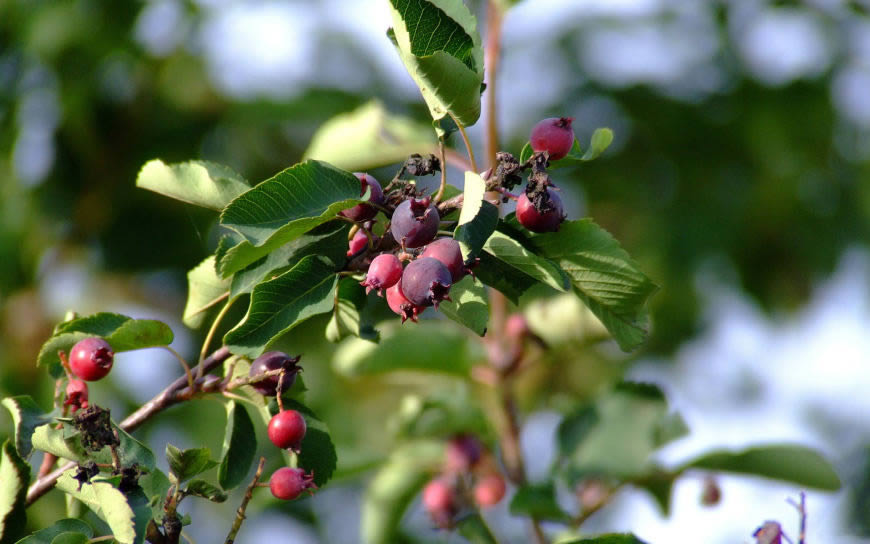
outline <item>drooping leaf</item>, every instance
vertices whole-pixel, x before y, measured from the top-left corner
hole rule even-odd
[[[197,479],[191,481],[187,486],[184,492],[186,495],[199,497],[213,502],[220,503],[225,502],[228,497],[227,493],[221,490],[217,487],[203,480]]]
[[[684,464],[682,468],[694,468],[758,476],[795,483],[801,486],[837,492],[841,486],[840,478],[830,463],[817,451],[798,445],[769,445],[755,447],[737,452],[723,451],[711,452]]]
[[[321,160],[350,171],[361,171],[402,161],[414,153],[424,153],[435,147],[436,141],[430,127],[416,123],[410,119],[389,113],[379,101],[373,100],[348,113],[340,114],[324,123],[313,136],[304,158]]]
[[[500,231],[495,231],[488,239],[483,247],[484,251],[502,263],[502,266],[513,268],[517,271],[560,291],[569,291],[569,278],[559,266],[552,261],[537,255],[523,246],[520,242]]]
[[[356,279],[350,277],[341,279],[338,285],[338,294],[331,319],[327,325],[325,333],[327,339],[331,342],[337,342],[349,336],[354,336],[376,341],[379,337],[377,332],[371,324],[363,322],[361,313],[367,301],[365,290]]]
[[[595,537],[569,541],[561,544],[646,544],[646,542],[642,541],[632,534],[606,534]]]
[[[561,508],[556,500],[555,485],[551,482],[540,484],[528,484],[519,488],[511,500],[509,508],[512,515],[530,517],[534,519],[559,521],[564,523],[570,521],[571,517]]]
[[[191,328],[196,329],[203,325],[208,311],[226,298],[230,285],[230,280],[218,277],[215,268],[215,257],[211,255],[187,273],[188,287],[188,296],[183,315],[183,323]]]
[[[79,482],[72,478],[73,471],[67,471],[57,480],[57,488],[81,501],[91,509],[94,513],[108,525],[116,541],[121,544],[138,544],[143,542],[147,525],[151,517],[151,510],[147,499],[141,490],[135,489],[125,494],[108,482],[97,478],[79,488]]]
[[[222,460],[219,468],[218,479],[220,486],[225,490],[233,489],[242,483],[250,470],[253,463],[257,448],[255,430],[249,414],[242,405],[234,401],[226,402],[227,420],[223,445]]]
[[[452,320],[465,326],[480,336],[486,333],[490,313],[487,292],[485,286],[478,280],[469,275],[452,286],[450,290],[451,301],[444,301],[439,306],[439,311]]]
[[[7,439],[0,448],[0,541],[5,541],[7,534],[11,538],[23,530],[26,520],[25,506],[27,490],[30,480],[30,467],[19,455],[11,440]]]
[[[194,448],[182,450],[168,443],[166,449],[166,455],[170,468],[170,478],[179,483],[182,483],[216,466],[218,463],[211,459],[211,451],[207,448]]]
[[[58,355],[60,350],[68,353],[77,342],[85,338],[93,336],[103,337],[111,346],[115,353],[152,347],[169,345],[173,340],[173,333],[167,325],[159,321],[148,319],[135,319],[114,313],[98,313],[93,315],[64,322],[56,326],[54,335],[42,346],[37,359],[38,366],[47,365],[53,377],[60,377],[64,374]]]
[[[240,175],[228,167],[208,161],[190,161],[182,163],[166,164],[157,158],[144,164],[137,177],[136,186],[145,189],[192,204],[220,211],[232,200],[242,193],[250,189],[250,184]]]
[[[396,531],[403,514],[412,500],[422,488],[442,467],[444,459],[444,443],[440,441],[418,441],[405,444],[395,449],[388,460],[370,482],[363,499],[361,518],[362,541],[366,544],[390,544],[395,542]]]
[[[156,468],[152,468],[146,473],[139,477],[138,483],[147,499],[152,512],[152,516],[158,524],[162,521],[164,514],[164,504],[168,491],[172,485],[167,475],[162,471]]]
[[[483,78],[483,54],[475,18],[461,0],[390,0],[394,33],[401,60],[420,89],[440,136],[447,132],[442,122],[449,121],[451,116],[465,126],[473,125],[480,116],[480,97]]]
[[[19,455],[26,459],[32,451],[32,443],[31,438],[35,428],[51,421],[51,416],[43,412],[30,396],[5,397],[0,403],[8,409],[11,414],[14,426],[15,445]]]
[[[18,541],[16,544],[52,544],[54,538],[64,533],[79,533],[84,535],[89,538],[93,538],[94,534],[92,528],[84,521],[77,519],[61,519],[49,527],[36,532]]]
[[[289,399],[284,402],[284,408],[295,410],[302,414],[306,422],[306,432],[300,447],[300,452],[297,456],[297,466],[314,475],[314,483],[319,486],[325,485],[334,473],[337,463],[337,457],[334,445],[329,435],[328,427],[306,406],[295,400]]]
[[[246,238],[241,243],[227,250],[218,263],[218,272],[224,277],[243,269],[278,248],[317,226],[334,219],[338,212],[358,204],[360,200],[360,181],[352,174],[322,162],[310,160],[286,169],[235,199],[226,207],[221,215],[221,224]]]
[[[474,172],[465,172],[465,179],[463,203],[454,237],[459,242],[465,262],[478,256],[487,240],[494,232],[498,223],[499,213],[498,208],[489,202],[484,200],[486,185],[480,175]]]
[[[302,321],[314,315],[330,311],[333,306],[337,277],[330,262],[317,256],[308,256],[286,272],[271,280],[260,283],[254,288],[248,312],[242,322],[227,333],[224,338],[224,343],[234,354],[243,355],[254,358],[262,354],[270,343]]]
[[[584,161],[589,161],[593,160],[602,154],[610,145],[613,139],[613,133],[611,129],[607,128],[597,128],[594,132],[591,138],[590,146],[581,158]]]
[[[647,334],[644,309],[648,300],[657,289],[656,285],[647,277],[613,237],[589,219],[564,222],[558,232],[542,234],[531,237],[531,242],[540,254],[557,262],[570,278],[577,294],[605,326],[623,350],[628,351],[635,348],[645,340]]]

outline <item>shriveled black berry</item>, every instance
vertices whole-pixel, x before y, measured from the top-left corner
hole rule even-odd
[[[420,307],[437,306],[442,300],[449,299],[448,294],[452,281],[450,271],[443,263],[433,257],[421,257],[408,264],[403,273],[401,281],[401,289],[406,298],[413,304]]]
[[[83,484],[90,483],[90,480],[100,472],[95,462],[91,461],[83,464],[79,464],[76,468],[76,472],[72,478],[79,482],[78,489],[80,491]]]
[[[436,236],[440,220],[439,213],[428,196],[421,199],[411,198],[401,203],[395,210],[391,219],[390,230],[395,240],[404,247],[413,248],[420,247],[430,242]]]
[[[106,446],[118,446],[120,442],[119,438],[114,431],[111,424],[110,411],[95,405],[91,405],[74,416],[74,426],[81,434],[82,443],[88,450],[95,451],[99,451]]]

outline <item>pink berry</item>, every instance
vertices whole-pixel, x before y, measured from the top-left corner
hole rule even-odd
[[[102,379],[109,373],[113,365],[113,359],[114,353],[110,345],[103,338],[91,337],[82,340],[75,344],[70,353],[69,362],[72,372],[78,377],[86,381],[94,381]]]
[[[364,195],[367,188],[371,189],[370,195],[368,201],[378,205],[383,205],[384,201],[384,194],[381,186],[377,180],[371,175],[364,173],[355,173],[354,175],[361,180],[361,189],[360,196]],[[361,203],[351,208],[341,211],[340,214],[357,222],[372,219],[377,213],[377,209],[369,204]]]
[[[298,498],[304,490],[316,488],[313,482],[313,475],[305,473],[303,469],[297,468],[283,467],[274,472],[270,479],[269,486],[272,493],[276,498],[284,500],[292,500]]]
[[[442,479],[437,479],[428,483],[424,489],[422,495],[423,506],[437,525],[441,526],[445,526],[449,525],[452,517],[456,514],[457,508],[455,501],[454,493],[450,485]]]
[[[527,321],[522,313],[514,313],[508,317],[505,323],[505,336],[512,339],[521,340],[531,332]]]
[[[390,230],[394,238],[402,247],[413,248],[420,247],[433,240],[437,233],[440,220],[440,215],[428,196],[421,199],[410,198],[401,203],[395,210],[391,218]]]
[[[300,356],[293,357],[289,357],[286,353],[278,351],[270,351],[263,354],[256,358],[252,364],[249,371],[249,376],[253,377],[267,372],[281,369],[285,369],[285,374],[282,384],[282,393],[290,388],[295,383],[296,375],[300,369],[297,363],[300,359]],[[273,396],[277,394],[277,390],[280,377],[276,375],[254,383],[251,386],[260,393],[267,396]]]
[[[66,397],[64,404],[71,407],[72,412],[75,412],[79,409],[86,409],[88,406],[89,391],[86,382],[76,379],[70,379],[65,391]]]
[[[268,425],[267,433],[270,440],[275,446],[281,449],[290,449],[298,451],[307,429],[306,423],[304,417],[298,412],[294,410],[285,410],[272,417]]]
[[[353,257],[359,254],[368,247],[368,237],[362,229],[357,230],[357,231],[349,242],[349,248],[346,254],[349,257]]]
[[[402,293],[413,305],[421,307],[436,306],[445,299],[449,300],[449,290],[452,284],[450,272],[445,265],[438,260],[430,257],[422,257],[413,261],[406,266],[400,282]]]
[[[499,474],[490,474],[480,479],[475,486],[473,492],[475,501],[479,506],[484,508],[494,506],[502,500],[506,492],[506,485],[504,480]]]
[[[383,290],[391,287],[397,283],[401,278],[403,270],[400,260],[395,255],[388,253],[383,253],[374,258],[371,263],[368,270],[365,281],[361,282],[361,285],[365,286],[367,295],[373,289],[382,294]]]
[[[401,285],[401,281],[395,284],[391,287],[387,289],[386,294],[387,303],[391,310],[402,318],[402,323],[409,319],[414,322],[417,322],[417,317],[425,308],[416,306],[407,299],[402,291]]]
[[[548,118],[539,122],[533,127],[530,137],[531,148],[536,152],[547,151],[551,160],[558,160],[564,158],[570,151],[574,144],[575,136],[571,125],[573,118]]]
[[[524,227],[533,232],[552,232],[557,231],[561,223],[565,219],[562,202],[557,192],[550,188],[547,188],[548,199],[542,205],[542,211],[537,210],[526,193],[521,194],[517,201],[516,214],[517,219]]]
[[[455,239],[449,238],[440,238],[428,244],[420,256],[435,258],[444,264],[450,272],[453,283],[460,281],[464,276],[466,272],[459,243]]]

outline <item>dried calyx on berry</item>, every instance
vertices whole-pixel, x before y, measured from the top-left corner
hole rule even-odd
[[[402,318],[402,323],[409,319],[417,323],[419,314],[425,310],[425,307],[416,306],[409,300],[405,296],[402,290],[401,280],[394,285],[386,290],[386,295],[387,303],[391,310]]]
[[[298,498],[306,489],[313,495],[312,489],[317,489],[311,473],[306,474],[304,470],[300,468],[283,467],[274,472],[270,479],[269,486],[272,493],[276,498],[284,500],[292,500]]]
[[[74,426],[81,434],[82,443],[88,450],[95,451],[100,451],[106,446],[114,447],[120,445],[120,440],[112,425],[110,415],[110,411],[102,408],[96,405],[93,405],[77,413],[73,418]]]
[[[297,373],[302,370],[298,365],[301,356],[291,357],[284,352],[276,351],[271,351],[263,354],[256,358],[250,367],[249,374],[250,377],[258,376],[267,372],[281,369],[285,370],[282,386],[282,393],[289,389],[294,384]],[[251,384],[253,388],[263,395],[270,396],[276,395],[280,376],[274,375]]]
[[[84,409],[88,408],[89,391],[86,382],[78,379],[70,379],[66,387],[64,405],[70,407],[72,412],[75,413],[80,409]]]
[[[413,248],[420,247],[430,242],[436,236],[440,220],[440,215],[428,196],[421,199],[409,198],[397,206],[391,218],[390,229],[394,239],[404,248]]]

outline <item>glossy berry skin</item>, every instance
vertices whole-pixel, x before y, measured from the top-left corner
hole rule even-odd
[[[254,360],[249,371],[249,376],[255,376],[266,372],[283,368],[286,371],[282,385],[282,393],[290,388],[295,381],[297,372],[299,371],[298,363],[299,357],[290,357],[285,353],[278,351],[271,351],[263,354]],[[270,396],[276,395],[280,377],[275,375],[258,382],[251,384],[253,388],[263,395]]]
[[[349,248],[346,254],[347,257],[353,257],[361,253],[368,245],[368,238],[364,231],[361,229],[357,231],[349,242]]]
[[[547,187],[547,193],[549,197],[549,201],[547,205],[548,209],[542,212],[536,209],[526,193],[521,194],[517,201],[516,212],[516,216],[519,222],[528,230],[539,233],[557,231],[565,216],[561,199],[556,191]]]
[[[317,487],[313,484],[313,476],[305,473],[303,469],[287,467],[283,467],[275,471],[270,478],[269,486],[272,493],[276,498],[284,500],[292,500],[298,498],[305,490]]]
[[[429,514],[435,523],[441,526],[446,526],[450,524],[451,519],[455,514],[457,509],[455,502],[454,492],[448,483],[441,479],[437,479],[428,483],[423,490],[422,497],[423,506]]]
[[[78,379],[70,379],[66,388],[64,405],[70,406],[73,413],[80,409],[84,409],[88,408],[89,391],[86,382]]]
[[[480,441],[475,437],[471,435],[459,435],[454,437],[447,443],[446,454],[446,470],[454,472],[466,472],[470,470],[480,462],[484,452],[484,447]]]
[[[504,498],[506,491],[506,485],[504,480],[499,474],[489,474],[480,479],[475,486],[473,491],[475,502],[481,507],[491,507],[497,504]]]
[[[384,289],[387,289],[398,283],[401,278],[403,270],[400,260],[394,255],[390,253],[383,253],[374,258],[371,263],[367,272],[366,279],[360,284],[366,287],[367,294],[373,289],[382,294]]]
[[[267,433],[270,440],[275,446],[281,449],[291,449],[298,452],[299,448],[307,430],[307,426],[304,417],[298,412],[294,410],[285,410],[272,417],[268,425]]]
[[[429,257],[421,257],[408,264],[404,270],[400,284],[402,293],[413,305],[422,307],[437,306],[442,300],[449,299],[448,295],[452,280],[449,270],[443,263],[436,259]]]
[[[440,215],[428,196],[420,200],[411,198],[403,202],[397,207],[392,215],[390,229],[394,238],[402,247],[411,248],[420,247],[430,242],[436,236],[440,220]]]
[[[402,323],[409,319],[414,322],[417,322],[417,316],[426,308],[417,307],[406,298],[402,291],[401,281],[386,290],[386,295],[387,303],[391,310],[402,318]]]
[[[575,138],[572,126],[573,118],[548,118],[539,122],[533,127],[530,137],[530,143],[532,148],[535,152],[548,151],[550,160],[558,160],[567,156],[573,146]]]
[[[444,264],[450,272],[453,284],[457,282],[463,278],[466,272],[459,243],[455,239],[449,238],[440,238],[427,245],[420,256],[435,258]]]
[[[354,174],[361,182],[361,189],[360,196],[364,195],[367,189],[371,189],[370,195],[367,201],[379,205],[384,205],[384,194],[381,185],[373,176],[363,173],[356,173]],[[357,222],[368,220],[374,218],[377,213],[377,209],[370,205],[362,203],[338,213]]]
[[[91,337],[82,340],[75,344],[70,353],[69,362],[72,372],[79,378],[86,381],[96,381],[101,379],[109,373],[113,365],[114,352],[109,344],[101,338]]]

